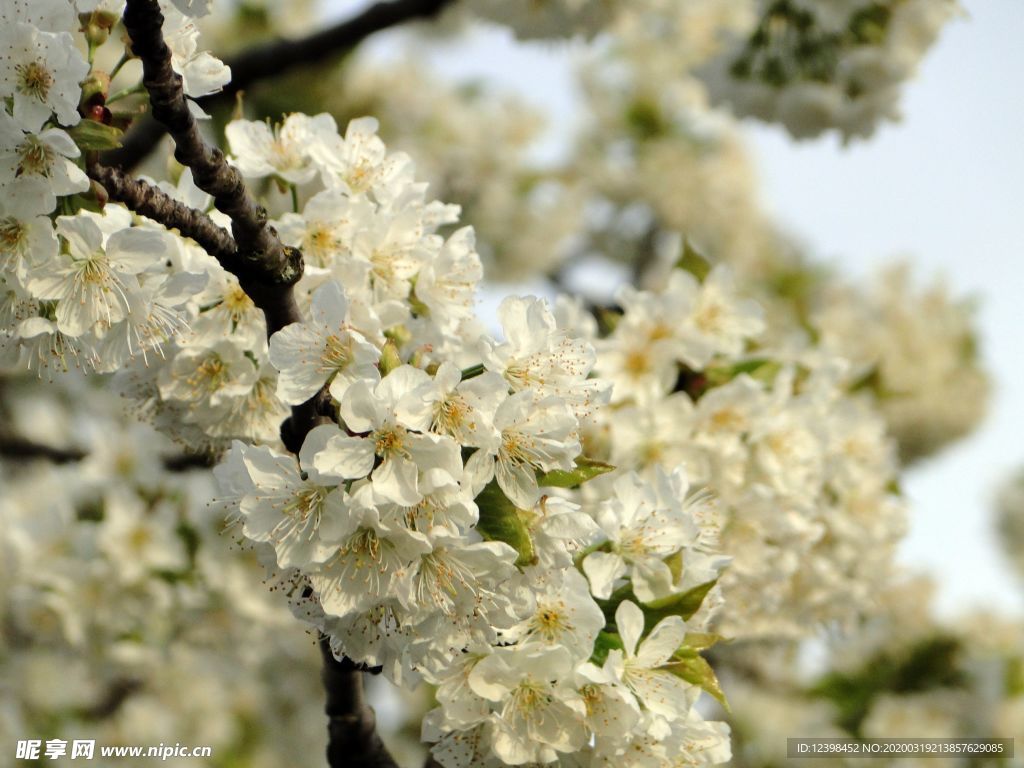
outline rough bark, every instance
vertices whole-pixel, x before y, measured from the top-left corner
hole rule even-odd
[[[327,695],[325,711],[328,717],[329,741],[327,751],[328,764],[333,768],[399,768],[384,746],[376,730],[375,715],[365,700],[363,686],[363,671],[348,659],[337,660],[331,651],[329,641],[323,636],[319,642],[324,664],[322,674],[322,679]]]
[[[94,162],[87,165],[87,172],[89,176],[103,186],[111,200],[122,203],[131,210],[159,222],[169,229],[176,229],[183,236],[193,239],[208,253],[215,258],[229,271],[233,272],[240,267],[236,264],[237,247],[231,234],[216,224],[209,216],[178,201],[158,188],[144,181],[133,178],[123,171]]]
[[[252,200],[239,172],[228,163],[221,151],[206,144],[184,96],[181,77],[172,70],[170,52],[162,37],[163,18],[157,0],[128,0],[123,18],[133,52],[143,63],[143,83],[149,94],[152,116],[167,129],[175,143],[174,156],[181,164],[191,168],[196,186],[213,196],[215,206],[231,219],[233,236],[237,247],[234,271],[244,289],[266,316],[269,334],[301,319],[291,286],[301,277],[303,268],[301,254],[298,250],[284,246],[268,224],[266,211]]]
[[[128,0],[123,18],[134,52],[143,63],[143,82],[150,98],[153,118],[165,127],[175,143],[175,159],[192,170],[196,186],[213,196],[216,207],[230,217],[236,253],[231,260],[231,271],[238,277],[241,287],[265,314],[269,336],[285,325],[303,320],[294,297],[293,285],[302,277],[303,265],[300,251],[283,246],[273,229],[267,226],[266,211],[252,200],[239,172],[228,164],[219,149],[209,147],[202,138],[183,93],[181,79],[171,68],[170,53],[162,36],[163,19],[157,0]],[[321,641],[324,664],[322,679],[326,690],[329,739],[327,755],[330,768],[398,768],[376,733],[374,714],[363,698],[362,671],[348,659],[335,660],[326,639]],[[331,401],[325,388],[305,403],[295,406],[280,431],[287,449],[297,454],[308,432],[317,424],[331,422]],[[136,202],[153,204],[154,198],[149,194]],[[106,174],[113,183],[114,174]]]

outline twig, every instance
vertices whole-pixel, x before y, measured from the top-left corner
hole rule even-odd
[[[205,470],[213,468],[217,462],[217,457],[207,453],[198,453],[186,452],[180,454],[164,457],[162,461],[164,469],[170,472],[187,472],[195,469],[200,470]]]
[[[87,454],[81,450],[72,448],[68,449],[49,446],[37,443],[20,437],[0,436],[0,456],[6,459],[16,461],[29,461],[37,459],[43,459],[58,464],[72,463],[84,459]]]
[[[234,94],[259,81],[276,77],[299,66],[313,64],[348,51],[373,34],[409,21],[434,17],[454,0],[394,0],[376,3],[355,16],[328,28],[294,40],[275,40],[255,45],[225,60],[232,73],[231,81],[222,92],[199,99],[198,103],[206,109],[230,101]],[[158,119],[142,119],[126,136],[121,148],[104,154],[104,163],[130,169],[137,165],[152,151],[167,130]]]
[[[214,222],[209,216],[178,201],[155,186],[134,178],[120,170],[92,162],[87,165],[87,174],[104,187],[111,200],[122,203],[135,212],[157,221],[169,229],[177,229],[181,235],[192,239],[230,271],[237,257],[237,246],[229,233]]]

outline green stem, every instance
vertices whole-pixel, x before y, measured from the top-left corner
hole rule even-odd
[[[106,104],[109,105],[129,96],[145,93],[145,87],[141,82],[135,85],[121,90],[113,94],[106,100]]]
[[[126,50],[116,63],[109,74],[112,81],[127,62],[131,60],[132,57]]]

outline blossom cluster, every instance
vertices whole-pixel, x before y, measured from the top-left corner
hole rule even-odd
[[[690,479],[710,490],[721,504],[721,547],[735,559],[720,581],[727,601],[718,622],[719,631],[735,639],[801,637],[821,623],[851,618],[870,607],[873,593],[888,577],[894,547],[904,529],[904,505],[892,489],[898,469],[893,443],[871,399],[847,391],[847,362],[812,346],[774,347],[758,343],[765,325],[760,306],[744,297],[723,265],[707,271],[691,266],[703,279],[677,267],[659,291],[642,291],[626,286],[618,296],[619,309],[604,318],[611,331],[597,341],[597,374],[614,382],[612,407],[601,410],[585,435],[588,454],[648,475],[660,466],[685,466]],[[582,490],[599,492],[600,480]]]
[[[956,0],[760,0],[760,19],[749,33],[699,71],[715,104],[726,104],[739,116],[752,116],[784,125],[794,138],[815,137],[829,129],[837,129],[845,139],[870,136],[881,121],[899,119],[898,100],[902,84],[915,74],[920,61],[934,42],[944,24],[958,11]]]
[[[324,740],[318,652],[280,600],[260,585],[262,567],[222,535],[223,522],[208,503],[214,492],[213,478],[178,447],[129,413],[103,377],[70,374],[42,387],[32,374],[3,376],[0,441],[18,440],[67,454],[63,464],[23,447],[19,455],[0,457],[0,738],[10,744],[25,736],[93,739],[108,744],[199,742],[249,768],[284,764],[299,750],[321,751]],[[166,765],[186,768],[188,760],[169,759]]]
[[[968,433],[985,415],[990,386],[980,363],[976,332],[972,326],[973,306],[970,301],[951,297],[947,286],[938,281],[922,289],[916,285],[908,265],[890,266],[866,287],[856,287],[835,281],[824,286],[809,317],[823,349],[851,360],[850,380],[872,391],[892,433],[899,443],[901,458],[907,462],[933,453]],[[950,387],[960,395],[950,399]]]
[[[932,600],[936,585],[926,577],[899,578],[880,592],[874,614],[844,635],[834,636],[824,649],[823,668],[811,674],[801,669],[795,653],[751,660],[751,654],[723,660],[723,680],[733,695],[734,706],[730,718],[734,736],[733,765],[742,768],[764,768],[785,759],[785,744],[780,747],[777,733],[798,732],[812,738],[961,738],[966,731],[990,738],[1008,738],[1017,733],[1024,714],[1024,678],[1021,653],[1024,630],[1021,622],[978,612],[941,620],[935,618]],[[926,758],[912,755],[878,756],[883,766],[926,766],[938,763],[954,768],[964,768],[978,758],[953,754]],[[853,766],[859,761],[839,756],[828,765]],[[734,665],[735,677],[725,670]]]
[[[726,731],[704,721],[693,706],[702,686],[713,687],[713,677],[693,643],[708,616],[693,619],[725,560],[710,554],[701,529],[708,500],[690,492],[685,474],[669,470],[649,481],[624,473],[609,498],[586,510],[559,493],[611,468],[584,457],[579,432],[608,399],[608,385],[590,376],[596,357],[590,343],[568,336],[545,301],[531,297],[506,299],[498,311],[503,338],[491,337],[475,317],[474,296],[482,271],[469,227],[441,236],[438,227],[456,222],[458,208],[427,200],[407,155],[386,152],[372,119],[354,120],[341,138],[328,117],[295,115],[277,127],[238,120],[227,127],[235,163],[250,179],[271,178],[296,189],[297,209],[275,221],[284,241],[301,247],[309,265],[297,288],[308,317],[271,335],[267,358],[277,373],[275,396],[286,405],[299,405],[323,390],[329,397],[337,422],[314,427],[297,457],[237,440],[216,472],[228,513],[294,599],[294,610],[329,636],[336,653],[383,670],[390,680],[407,687],[423,680],[438,686],[439,708],[425,720],[424,734],[445,766],[550,762],[562,754],[587,754],[599,765],[671,754],[685,746],[709,763],[728,756]],[[653,622],[635,602],[664,604]]]
[[[82,151],[100,148],[99,139],[113,140],[118,129],[99,120],[82,120],[80,113],[96,110],[109,117],[110,110],[91,98],[109,90],[111,75],[93,68],[79,47],[88,47],[89,57],[106,42],[119,8],[98,8],[96,3],[43,0],[7,3],[0,13],[5,54],[0,63],[0,264],[0,362],[7,366],[38,370],[77,367],[104,372],[116,371],[133,358],[147,359],[190,320],[186,299],[201,288],[205,276],[182,268],[182,241],[157,227],[133,220],[126,210],[111,205],[102,215],[86,210],[91,184],[81,166]],[[186,15],[204,11],[205,3],[180,1],[165,6],[165,25],[174,67],[183,76],[187,94],[198,97],[220,89],[230,77],[228,69],[208,53],[197,51],[197,30]]]
[[[328,108],[335,113],[373,114],[379,118],[386,143],[416,156],[418,174],[437,196],[462,206],[462,219],[473,222],[476,244],[489,281],[526,280],[553,269],[567,255],[584,210],[584,189],[565,173],[558,177],[532,159],[531,152],[546,126],[541,113],[522,98],[488,92],[468,84],[446,84],[424,62],[411,59],[387,66],[364,56],[349,63],[342,79],[345,86],[333,90],[334,99]]]

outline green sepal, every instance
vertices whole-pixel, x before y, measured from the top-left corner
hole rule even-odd
[[[694,276],[698,282],[703,282],[711,270],[712,266],[710,261],[706,258],[694,247],[688,238],[684,238],[682,248],[683,252],[679,259],[675,262],[675,268],[685,270]]]
[[[717,582],[717,578],[698,585],[680,594],[674,595],[644,604],[640,604],[644,612],[646,621],[654,624],[669,616],[678,615],[687,621],[698,611],[707,595]]]
[[[603,474],[613,471],[615,467],[607,463],[580,456],[575,460],[576,468],[572,470],[555,470],[542,474],[538,473],[538,486],[550,486],[562,488],[574,488]]]
[[[394,342],[390,340],[384,344],[378,364],[379,369],[382,377],[399,367],[403,364],[398,348]]]
[[[483,364],[478,364],[462,370],[461,373],[461,380],[464,381],[482,375],[486,370]]]
[[[704,373],[708,385],[717,386],[727,383],[740,375],[745,374],[756,380],[769,384],[773,382],[782,367],[778,361],[762,358],[754,358],[731,365],[708,368]]]
[[[594,643],[594,649],[590,661],[598,666],[603,666],[609,654],[612,649],[624,650],[624,645],[620,636],[616,633],[604,631],[600,631]]]
[[[598,307],[592,311],[598,324],[599,335],[603,338],[610,335],[616,328],[623,315],[622,311],[614,308],[606,307]]]
[[[684,645],[682,650],[692,651],[694,653],[708,649],[725,640],[723,636],[716,633],[692,632],[687,632],[684,638]]]
[[[479,516],[476,529],[486,541],[501,541],[513,547],[519,555],[516,561],[516,566],[523,567],[535,563],[537,559],[528,527],[524,519],[528,513],[518,508],[508,499],[493,479],[480,493],[475,500],[479,510]]]
[[[413,335],[403,323],[399,325],[393,326],[383,332],[383,334],[387,340],[393,343],[396,347],[401,348],[405,346],[412,341]]]
[[[89,119],[83,119],[76,126],[69,128],[67,132],[78,147],[84,151],[91,151],[112,149],[121,147],[121,137],[123,133],[119,128]]]
[[[645,626],[652,627],[665,618],[672,616],[678,616],[688,621],[699,609],[707,595],[717,582],[717,578],[696,586],[687,591],[647,603],[642,603],[633,592],[631,583],[617,589],[607,600],[596,600],[604,613],[607,622],[613,625],[616,610],[621,603],[626,600],[636,603],[642,610],[645,617]]]
[[[693,650],[684,647],[673,656],[671,661],[664,668],[678,677],[694,685],[698,686],[716,699],[727,712],[731,710],[714,672],[708,661]]]

